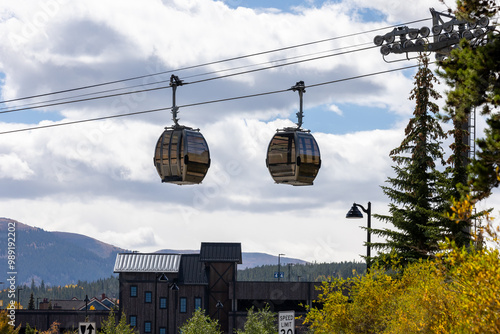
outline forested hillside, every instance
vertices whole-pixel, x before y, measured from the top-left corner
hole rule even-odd
[[[323,281],[328,279],[328,277],[346,278],[351,277],[364,272],[366,268],[366,264],[363,262],[342,262],[338,263],[319,263],[297,264],[283,264],[280,269],[284,276],[281,280],[284,281]],[[238,270],[238,281],[271,281],[276,280],[273,273],[278,272],[278,265],[264,265],[258,267],[241,270]]]
[[[34,297],[35,306],[45,298],[49,300],[68,300],[74,297],[84,301],[86,294],[90,300],[93,297],[100,299],[103,293],[110,298],[114,298],[118,299],[119,293],[119,286],[118,277],[112,276],[106,279],[100,279],[94,282],[79,281],[74,284],[70,284],[63,286],[48,286],[43,282],[38,286],[36,286],[34,280],[30,286],[20,286],[21,290],[19,292],[19,301],[23,308],[28,308],[29,300],[32,292]],[[9,299],[7,293],[7,289],[0,292],[0,300],[3,300],[5,306]]]

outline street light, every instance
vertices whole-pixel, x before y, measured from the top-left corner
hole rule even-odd
[[[17,288],[17,305],[18,309],[22,308],[19,306],[21,306],[19,300],[20,295],[19,291],[23,290],[23,288]]]
[[[283,256],[286,254],[279,254],[278,257],[278,282],[280,281],[281,271],[281,256]]]
[[[85,321],[88,321],[88,305],[89,299],[87,294],[84,301],[85,301]]]
[[[370,233],[371,225],[371,202],[368,202],[368,205],[366,210],[362,205],[355,203],[353,203],[353,205],[349,211],[346,215],[346,218],[351,219],[358,219],[363,218],[363,215],[358,208],[358,207],[362,209],[362,211],[366,213],[368,217],[367,220],[367,240],[366,244],[367,248],[367,254],[366,259],[367,271],[369,271],[370,267],[370,259],[371,251],[370,247],[371,239],[371,231]]]

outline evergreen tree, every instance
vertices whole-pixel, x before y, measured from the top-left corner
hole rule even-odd
[[[391,224],[397,229],[372,229],[372,232],[385,238],[387,242],[372,243],[373,247],[380,250],[382,254],[378,259],[384,261],[385,253],[395,252],[403,264],[424,258],[429,258],[439,250],[438,242],[443,239],[443,233],[448,220],[444,218],[444,212],[446,207],[442,189],[448,189],[445,173],[438,170],[436,166],[436,161],[440,161],[444,165],[444,155],[441,145],[446,136],[436,117],[439,107],[432,101],[441,97],[433,86],[437,80],[428,67],[428,58],[423,55],[420,59],[420,66],[415,78],[415,86],[411,93],[410,99],[415,100],[416,104],[413,114],[405,130],[405,137],[400,146],[390,152],[390,156],[397,165],[393,167],[396,177],[389,177],[387,181],[391,186],[382,186],[383,191],[391,200],[389,207],[390,215],[373,215],[381,220]]]
[[[28,307],[28,310],[33,310],[35,309],[35,305],[33,291],[30,296]]]

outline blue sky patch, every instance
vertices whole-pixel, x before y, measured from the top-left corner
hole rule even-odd
[[[3,113],[7,110],[4,103],[1,103],[3,100],[3,96],[1,95],[0,96],[0,123],[14,123],[33,124],[37,124],[43,120],[58,121],[65,119],[57,112],[43,111],[33,110],[24,110],[15,112],[11,112]],[[1,94],[1,87],[4,85],[5,73],[0,72],[0,95]]]
[[[382,12],[374,9],[368,8],[361,8],[356,10],[357,14],[361,17],[362,22],[378,22],[386,20],[387,16]]]
[[[58,121],[65,119],[57,112],[43,112],[35,110],[25,110],[16,112],[8,113],[0,113],[0,123],[14,123],[33,124],[37,124],[43,120]],[[4,111],[2,103],[0,104],[0,112]]]
[[[368,131],[378,129],[389,129],[393,127],[396,122],[400,120],[400,117],[384,108],[369,107],[350,104],[337,104],[338,108],[342,111],[342,116],[328,109],[328,106],[322,106],[304,111],[303,128],[316,132],[335,134],[339,135],[349,133],[360,131]],[[294,123],[297,121],[294,112],[290,118]]]

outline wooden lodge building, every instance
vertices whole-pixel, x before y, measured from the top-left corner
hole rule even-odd
[[[141,334],[153,333],[158,334],[179,333],[175,330],[189,319],[196,308],[203,308],[209,316],[218,320],[224,333],[232,333],[234,329],[242,329],[246,318],[247,310],[252,307],[261,308],[269,304],[273,312],[293,310],[300,314],[305,312],[303,305],[311,305],[313,300],[317,298],[315,283],[307,282],[237,282],[237,265],[242,263],[241,243],[201,243],[200,254],[159,254],[122,253],[117,256],[114,272],[119,274],[120,290],[120,314],[124,311],[130,324],[135,326]]]
[[[241,243],[209,243],[203,242],[199,254],[131,253],[118,253],[113,271],[119,274],[119,311],[117,315],[125,314],[128,323],[136,328],[140,334],[177,334],[183,323],[190,318],[195,309],[202,308],[212,318],[218,320],[224,333],[232,333],[236,329],[243,329],[248,309],[252,307],[261,308],[268,304],[273,312],[294,310],[297,315],[305,314],[304,305],[311,305],[318,295],[315,286],[321,283],[305,282],[241,282],[237,280],[237,265],[242,263]],[[59,318],[50,317],[63,325],[60,330],[77,328],[78,322],[74,314],[82,311],[69,312],[73,318],[65,319],[64,312],[59,311]],[[107,314],[98,310],[88,311],[89,321],[95,321],[98,328]],[[47,311],[22,311],[22,316],[16,318],[16,323],[30,322],[31,313]],[[301,321],[297,320],[296,325],[296,334],[305,333],[306,329],[300,327]]]

